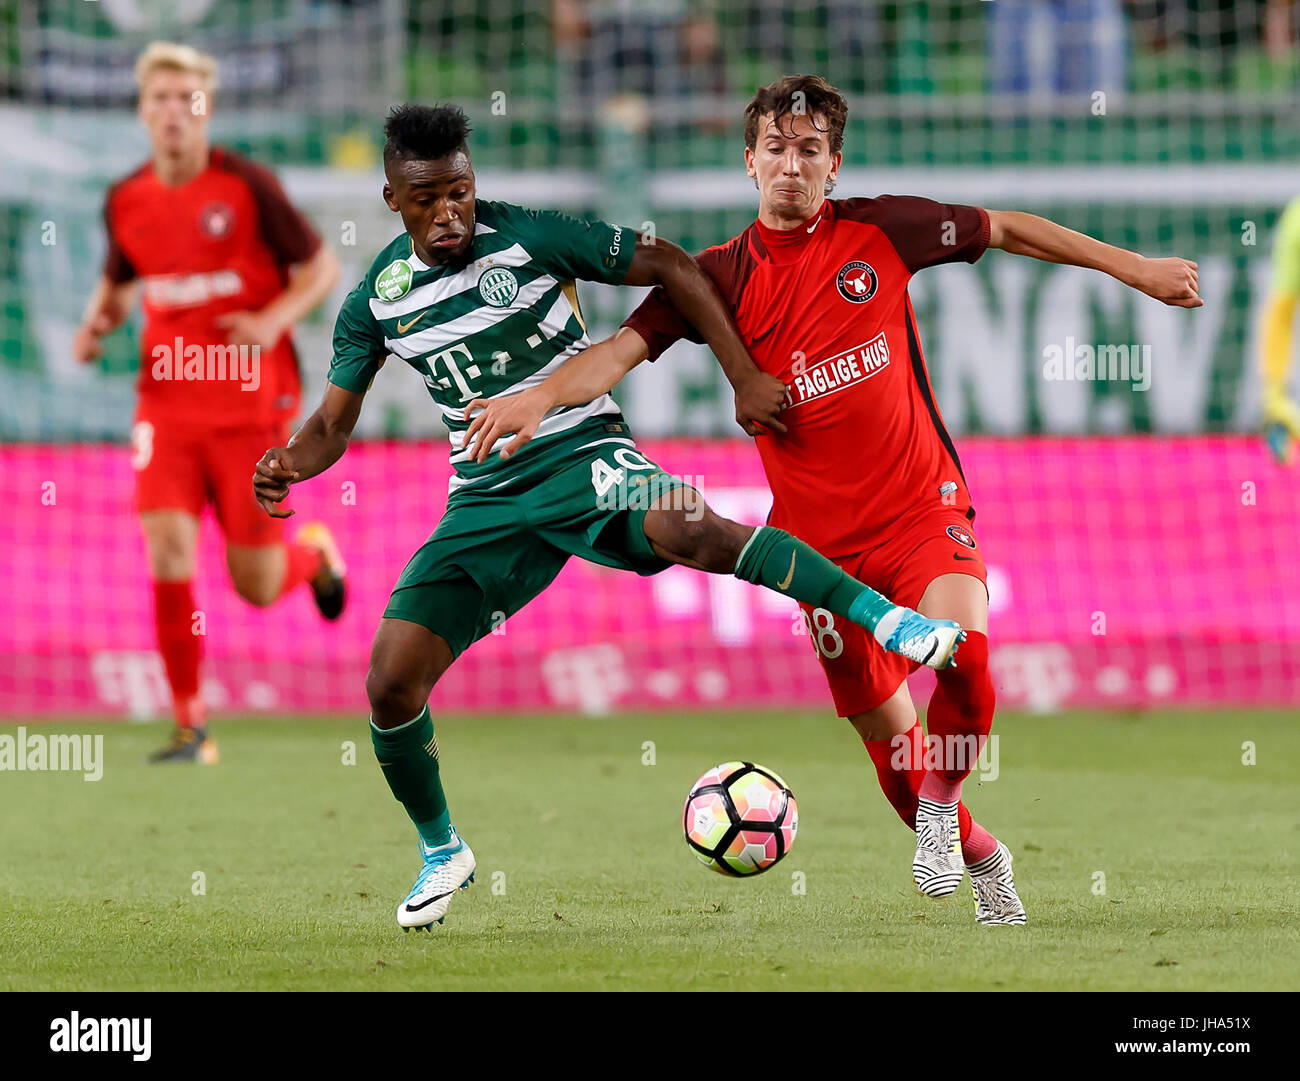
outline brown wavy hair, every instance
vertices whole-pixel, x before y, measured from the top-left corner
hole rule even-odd
[[[745,109],[745,144],[751,150],[755,149],[760,121],[769,114],[779,123],[782,117],[807,114],[817,128],[828,133],[831,154],[838,153],[842,147],[844,129],[848,113],[848,105],[841,92],[820,76],[812,75],[790,75],[759,89]],[[818,117],[824,123],[824,127],[818,123]]]

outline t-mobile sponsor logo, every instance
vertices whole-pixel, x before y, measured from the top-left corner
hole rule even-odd
[[[796,373],[788,386],[784,408],[791,409],[812,400],[828,396],[848,387],[864,381],[888,366],[890,355],[885,333],[881,332],[871,340],[842,353],[818,362]]]
[[[586,716],[604,716],[633,685],[621,649],[612,643],[598,643],[588,646],[555,650],[547,654],[542,661],[542,677],[551,699],[559,705],[579,708]]]

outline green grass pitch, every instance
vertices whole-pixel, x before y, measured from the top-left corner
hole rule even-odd
[[[456,823],[477,854],[478,878],[432,935],[400,932],[393,914],[418,869],[413,830],[375,766],[364,720],[218,720],[220,766],[145,767],[142,757],[166,737],[163,725],[35,725],[28,731],[104,733],[104,775],[0,772],[0,990],[249,989],[1161,989],[1278,989],[1294,987],[1298,959],[1295,776],[1300,740],[1293,716],[1254,712],[997,718],[999,776],[965,788],[974,815],[1010,845],[1031,923],[1025,927],[979,928],[967,883],[945,902],[922,898],[910,884],[911,837],[881,796],[865,752],[844,721],[813,712],[581,718],[450,717],[437,721],[444,778]],[[687,788],[707,767],[737,757],[761,762],[783,774],[800,802],[799,838],[786,860],[755,880],[728,880],[701,867],[681,838],[679,819]],[[1255,744],[1256,765],[1242,764],[1245,741]]]

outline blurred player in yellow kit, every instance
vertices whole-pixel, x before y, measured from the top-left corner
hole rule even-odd
[[[1268,446],[1280,464],[1291,464],[1300,434],[1300,407],[1286,391],[1292,353],[1292,332],[1300,289],[1300,197],[1296,197],[1285,209],[1278,223],[1273,254],[1273,272],[1271,290],[1267,304],[1262,337],[1263,411],[1264,433]]]

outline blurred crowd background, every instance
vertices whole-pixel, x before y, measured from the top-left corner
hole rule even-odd
[[[987,552],[999,700],[1010,709],[1297,701],[1300,586],[1293,557],[1297,473],[1274,465],[1260,441],[1259,325],[1270,288],[1270,252],[1280,211],[1300,190],[1300,10],[1288,0],[917,0],[103,0],[0,0],[0,505],[0,597],[0,709],[15,716],[101,712],[149,718],[169,708],[150,621],[128,450],[139,342],[133,324],[112,336],[98,365],[75,364],[70,342],[102,260],[105,188],[149,155],[134,109],[133,61],[145,44],[160,37],[195,45],[221,61],[210,134],[273,168],[345,265],[337,293],[297,330],[307,410],[322,390],[340,299],[402,226],[380,200],[382,120],[394,102],[457,102],[469,113],[480,196],[615,221],[698,249],[727,240],[753,220],[757,196],[743,169],[742,110],[756,87],[795,71],[826,75],[850,100],[838,196],[902,193],[1040,214],[1130,249],[1197,260],[1204,309],[1167,309],[1096,273],[1002,256],[922,272],[910,287],[939,405],[969,474]],[[673,709],[691,703],[828,705],[807,638],[783,599],[679,568],[645,581],[572,560],[553,588],[465,656],[438,690],[443,709]],[[204,530],[197,595],[211,622],[205,695],[214,710],[359,711],[370,634],[395,576],[441,515],[448,472],[442,426],[417,374],[390,364],[375,382],[345,464],[294,494],[302,516],[329,522],[356,572],[350,611],[324,634],[307,598],[256,611],[233,598],[214,531]],[[615,392],[639,440],[666,468],[697,477],[714,507],[739,520],[760,521],[771,502],[754,452],[734,425],[731,393],[708,350],[680,342],[657,364],[637,367]],[[1122,347],[1148,364],[1143,381],[1050,379],[1044,359],[1079,347]],[[593,337],[613,329],[640,300],[636,290],[580,287]],[[356,501],[340,504],[339,483],[355,485]]]
[[[142,160],[147,146],[133,119],[132,61],[147,40],[170,36],[213,52],[222,62],[213,136],[274,166],[345,258],[348,286],[397,227],[378,200],[380,127],[388,106],[403,99],[460,102],[474,121],[473,151],[485,195],[653,227],[694,250],[725,239],[751,220],[755,196],[741,169],[741,110],[755,87],[789,71],[820,72],[851,100],[841,196],[905,190],[952,201],[1040,211],[1117,243],[1210,261],[1204,280],[1211,303],[1191,342],[1164,338],[1096,282],[1060,324],[1083,339],[1152,341],[1167,354],[1192,352],[1196,379],[1164,388],[1176,401],[1094,389],[1087,403],[1060,405],[1036,374],[1045,338],[1034,313],[1052,275],[982,272],[983,293],[943,289],[942,274],[918,281],[917,304],[950,423],[958,431],[1246,430],[1258,419],[1251,351],[1271,228],[1296,183],[1300,10],[1291,0],[1018,0],[898,3],[848,0],[371,0],[0,0],[0,140],[7,162],[0,180],[0,437],[126,438],[135,340],[118,334],[101,372],[75,371],[66,348],[102,249],[99,215],[104,185]],[[708,357],[680,346],[672,384],[649,394],[635,375],[624,391],[634,421],[647,433],[729,434],[728,398]],[[363,420],[371,434],[431,434],[435,421],[397,396]],[[305,330],[304,365],[319,380],[326,364],[330,309]],[[630,306],[627,297],[595,289],[590,300],[598,330],[613,327]],[[1009,412],[980,391],[982,379],[1021,386],[1025,404]],[[987,329],[997,340],[945,338],[938,324],[958,316]],[[41,222],[59,225],[59,243],[43,243]]]

